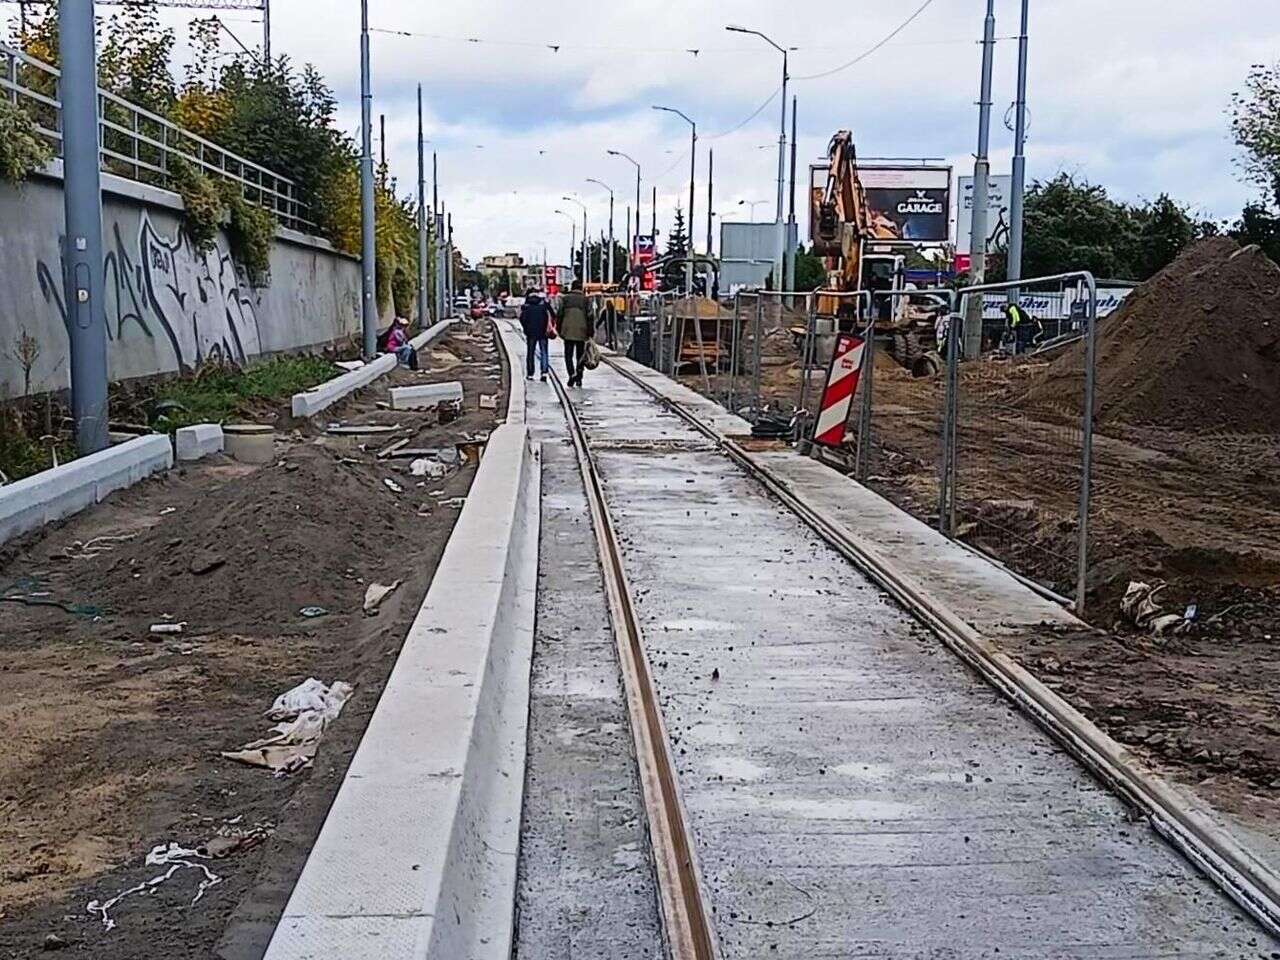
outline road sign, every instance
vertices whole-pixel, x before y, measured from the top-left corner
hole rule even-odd
[[[828,447],[838,447],[844,442],[849,411],[859,381],[865,346],[863,338],[850,334],[842,333],[837,335],[833,357],[829,369],[814,434],[814,442]]]

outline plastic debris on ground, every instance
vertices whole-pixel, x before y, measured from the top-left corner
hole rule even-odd
[[[122,901],[133,894],[146,893],[169,880],[181,870],[190,869],[199,871],[203,876],[199,882],[191,904],[198,902],[209,888],[222,882],[222,878],[215,874],[199,861],[200,854],[195,850],[185,848],[174,842],[154,846],[147,855],[145,862],[148,866],[168,866],[166,871],[123,891],[106,901],[93,900],[88,903],[87,910],[90,914],[99,916],[106,930],[110,931],[116,927],[116,922],[110,912]]]
[[[384,478],[383,483],[388,489],[398,494],[404,492],[404,488],[397,482],[389,478]]]
[[[425,458],[414,459],[410,464],[410,475],[417,477],[425,477],[436,480],[444,478],[448,473],[448,467],[437,460]]]
[[[328,614],[328,610],[322,607],[316,606],[308,606],[300,609],[299,614],[305,618],[315,618],[322,617]]]
[[[223,758],[269,769],[277,776],[284,776],[311,765],[322,736],[327,726],[337,718],[353,691],[353,687],[342,680],[327,686],[314,677],[278,696],[266,714],[268,719],[279,721],[269,730],[273,735],[244,745],[239,750],[221,752]]]
[[[367,587],[363,604],[364,614],[374,614],[382,602],[401,585],[402,580],[397,580],[389,585],[373,583]]]
[[[1157,601],[1158,596],[1168,585],[1162,581],[1152,585],[1141,581],[1131,581],[1121,601],[1121,613],[1130,623],[1156,637],[1161,637],[1189,633],[1198,613],[1196,605],[1189,606],[1183,614],[1164,613],[1161,606]]]

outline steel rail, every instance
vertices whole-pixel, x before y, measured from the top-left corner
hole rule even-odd
[[[704,894],[693,840],[687,823],[670,746],[620,550],[599,474],[578,415],[557,373],[551,377],[565,413],[587,495],[623,679],[647,816],[667,948],[671,960],[721,960],[711,912]]]
[[[768,467],[755,461],[741,446],[606,356],[606,363],[717,444],[726,455],[760,483],[847,560],[857,567],[942,640],[960,659],[1034,721],[1105,786],[1145,817],[1154,830],[1272,935],[1280,935],[1280,876],[1117,742],[963,620],[915,579],[894,566],[873,544],[822,514],[797,495],[785,480]]]

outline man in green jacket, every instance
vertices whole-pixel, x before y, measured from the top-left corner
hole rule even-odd
[[[582,362],[584,358],[586,342],[595,332],[587,299],[582,291],[581,281],[574,280],[570,290],[562,299],[560,311],[559,334],[564,343],[565,359],[568,376],[568,385],[581,387],[584,369]]]

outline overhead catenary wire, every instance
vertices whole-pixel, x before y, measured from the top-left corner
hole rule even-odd
[[[867,59],[888,44],[918,18],[933,4],[936,0],[925,0],[918,8],[892,31],[881,40],[853,59],[841,65],[831,69],[813,74],[794,76],[792,80],[813,80],[827,77],[843,71]]]

